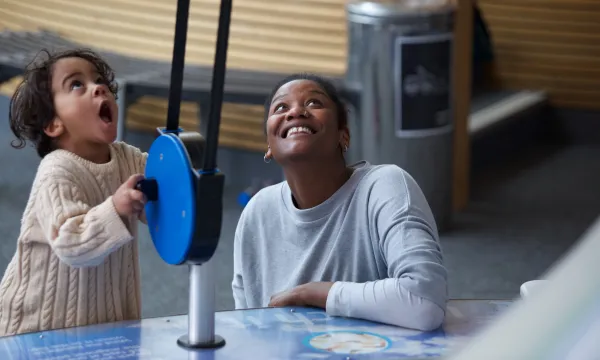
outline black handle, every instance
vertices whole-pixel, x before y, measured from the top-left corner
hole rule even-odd
[[[158,185],[157,181],[153,178],[148,178],[139,181],[136,185],[135,188],[143,193],[146,197],[148,201],[158,201]]]

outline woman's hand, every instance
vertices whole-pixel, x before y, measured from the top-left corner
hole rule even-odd
[[[326,307],[327,299],[329,291],[334,283],[332,282],[313,282],[298,286],[290,290],[284,291],[276,294],[271,297],[268,307],[304,306],[316,307],[325,309]]]

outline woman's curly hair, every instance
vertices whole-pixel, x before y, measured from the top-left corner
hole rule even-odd
[[[31,142],[36,148],[38,155],[42,158],[55,149],[55,142],[44,131],[56,116],[52,86],[52,72],[57,61],[66,58],[81,58],[90,62],[97,70],[102,79],[108,86],[110,90],[116,98],[118,88],[112,68],[97,54],[90,49],[74,49],[52,53],[43,48],[27,67],[23,79],[12,96],[9,108],[9,119],[10,127],[17,139],[12,141],[12,147],[19,149],[24,147],[27,141]]]

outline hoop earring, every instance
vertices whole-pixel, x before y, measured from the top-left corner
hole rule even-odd
[[[271,160],[265,153],[264,158],[264,162],[266,163],[270,163],[271,161]]]

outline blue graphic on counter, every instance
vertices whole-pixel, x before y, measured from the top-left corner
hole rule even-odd
[[[476,301],[458,301],[449,303],[446,321],[442,329],[431,332],[422,332],[353,319],[331,317],[321,310],[306,308],[275,308],[220,312],[216,313],[216,332],[225,338],[227,344],[221,349],[191,352],[177,346],[176,339],[187,331],[187,315],[168,318],[156,318],[51,331],[0,338],[0,360],[111,360],[134,359],[144,360],[191,359],[199,360],[242,359],[278,360],[287,359],[371,359],[440,357],[452,347],[460,344],[462,339],[472,335],[481,325],[486,323],[500,311],[509,306],[510,302]]]
[[[389,339],[377,334],[361,331],[332,331],[328,332],[317,333],[309,336],[304,340],[304,344],[310,348],[316,349],[321,351],[345,354],[360,354],[378,352],[388,349],[393,342]]]

